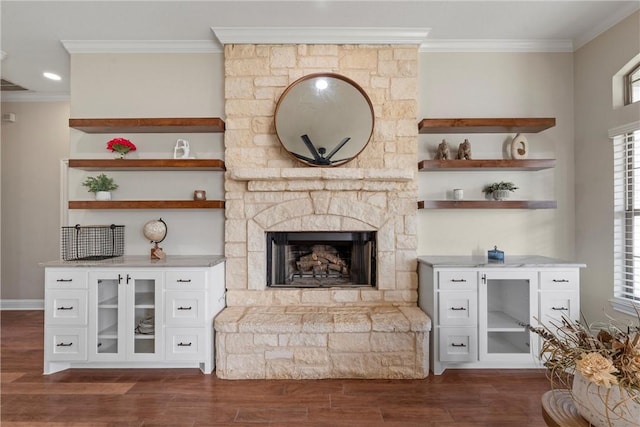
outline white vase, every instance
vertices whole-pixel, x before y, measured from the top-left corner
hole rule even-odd
[[[595,427],[635,427],[640,426],[640,395],[636,394],[631,395],[624,389],[616,385],[612,385],[609,389],[591,382],[577,371],[573,379],[572,392],[572,397],[578,413]]]
[[[510,190],[495,190],[492,194],[493,198],[496,200],[503,200],[509,197]]]
[[[100,201],[104,201],[111,200],[111,192],[107,191],[99,191],[95,193],[95,200]]]

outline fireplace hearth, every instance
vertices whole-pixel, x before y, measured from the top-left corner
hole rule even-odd
[[[266,232],[267,244],[266,278],[268,287],[291,288],[376,287],[376,231],[355,231],[351,232]]]

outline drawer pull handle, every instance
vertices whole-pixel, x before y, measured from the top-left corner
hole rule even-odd
[[[56,282],[71,282],[74,280],[72,279],[57,279]]]
[[[178,279],[177,282],[180,283],[190,283],[191,281],[191,279]]]
[[[557,311],[568,311],[568,308],[564,307],[553,307],[550,309]]]
[[[57,344],[57,347],[70,347],[74,344],[72,343],[66,343],[62,342]]]
[[[191,342],[185,343],[180,342],[180,343],[177,344],[178,347],[189,347],[193,344]]]
[[[57,310],[73,310],[74,307],[72,306],[67,307],[63,306],[59,307],[57,307]]]
[[[454,311],[465,311],[468,310],[464,307],[451,307],[450,309]]]
[[[456,343],[452,343],[451,346],[454,347],[465,347],[467,346],[463,343],[456,344],[458,343]]]
[[[458,283],[462,283],[466,282],[466,279],[451,279],[451,282]]]
[[[178,310],[191,310],[192,308],[191,306],[187,307],[183,307],[181,306],[176,309]]]
[[[553,279],[552,281],[555,283],[567,283],[570,281],[567,279]]]

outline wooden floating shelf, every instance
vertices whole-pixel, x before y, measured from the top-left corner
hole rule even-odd
[[[418,209],[553,209],[557,208],[557,201],[528,201],[502,200],[504,201],[476,200],[452,201],[446,200],[429,200],[427,201],[418,201]]]
[[[90,171],[101,170],[112,170],[116,171],[135,170],[169,170],[192,171],[201,171],[205,170],[212,171],[224,171],[226,170],[224,161],[219,159],[69,159],[69,167]]]
[[[450,118],[448,119],[424,119],[419,122],[418,128],[420,134],[441,134],[464,133],[537,133],[552,127],[556,124],[555,118]]]
[[[93,134],[104,133],[217,133],[224,132],[225,128],[225,123],[221,118],[209,117],[201,118],[100,118],[78,119],[69,119],[69,127],[85,132]]]
[[[471,171],[479,169],[488,170],[512,170],[533,171],[554,168],[556,164],[556,159],[525,159],[521,160],[515,159],[477,159],[472,160],[423,160],[418,163],[418,171]]]
[[[132,200],[128,200],[116,201],[112,200],[110,201],[69,201],[68,205],[69,209],[224,209],[226,202],[219,200],[206,200],[202,201],[188,200],[144,200],[140,201]]]

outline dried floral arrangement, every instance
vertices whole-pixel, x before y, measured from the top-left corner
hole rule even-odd
[[[592,325],[588,327],[584,323],[563,318],[560,323],[553,323],[536,327],[529,325],[528,329],[543,338],[540,355],[549,373],[553,387],[571,389],[571,378],[568,374],[578,371],[592,383],[609,388],[616,385],[638,396],[640,402],[640,334],[638,328],[620,324],[610,317],[608,324]]]

